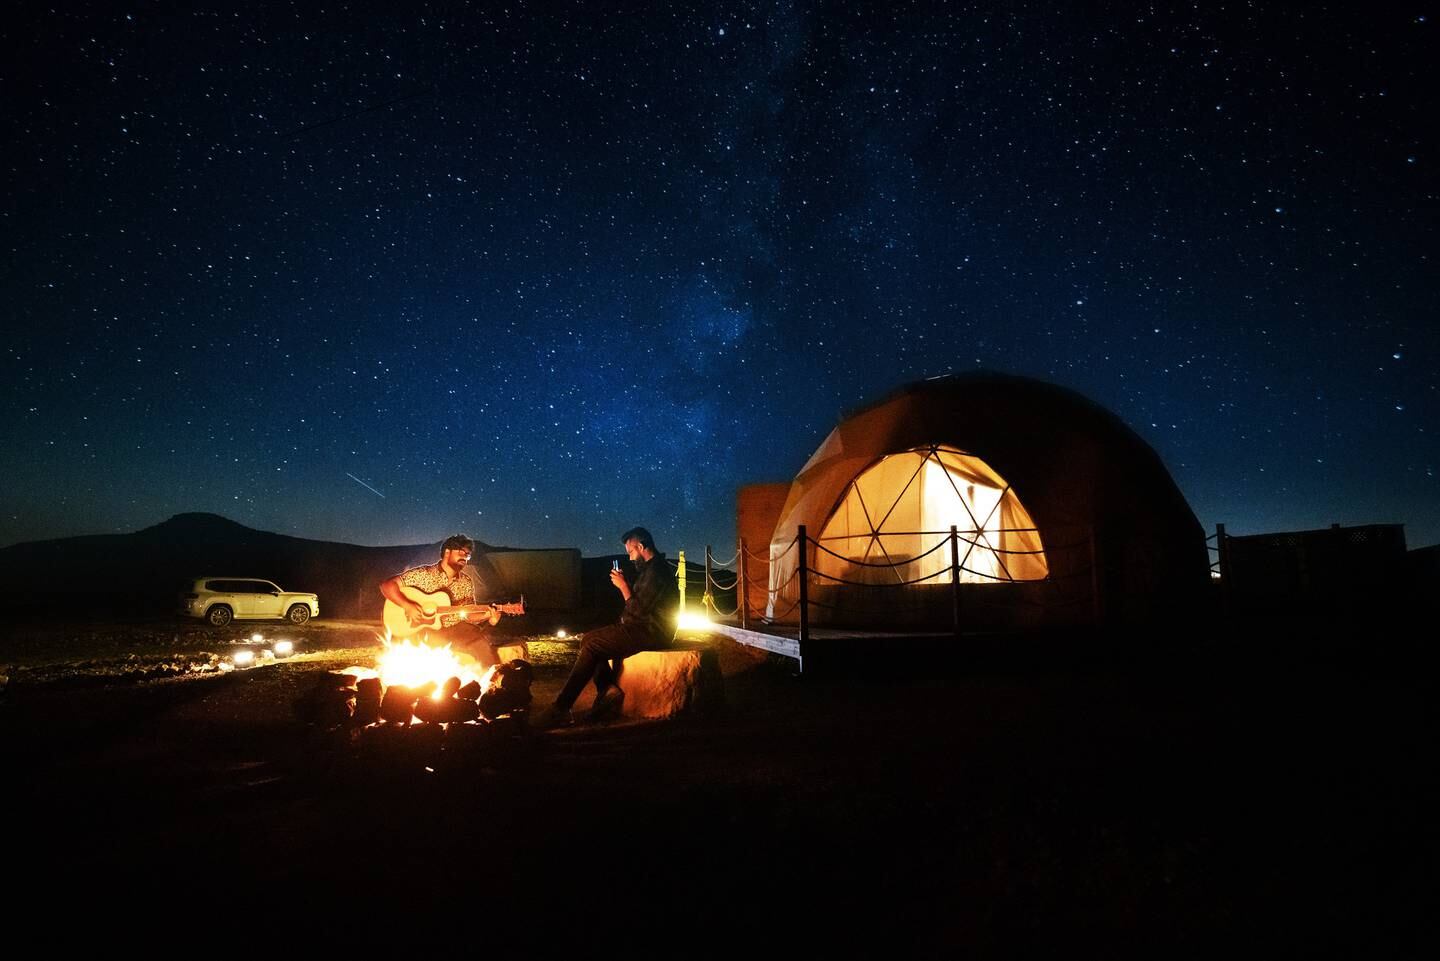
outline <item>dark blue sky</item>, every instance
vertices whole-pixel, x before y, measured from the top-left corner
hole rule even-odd
[[[732,548],[736,486],[791,477],[844,411],[917,378],[984,367],[1057,381],[1112,409],[1159,450],[1203,524],[1242,533],[1343,523],[1405,522],[1412,547],[1440,540],[1435,134],[1432,24],[1423,6],[1356,13],[1350,5],[790,4],[446,4],[24,5],[0,26],[4,352],[0,543],[144,527],[179,511],[212,510],[261,529],[368,544],[431,541],[460,528],[489,543],[610,551],[624,527],[647,523],[665,549]]]

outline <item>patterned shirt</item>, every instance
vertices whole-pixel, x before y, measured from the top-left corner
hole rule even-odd
[[[441,606],[458,606],[476,603],[475,585],[469,574],[463,570],[454,578],[448,577],[439,562],[435,564],[417,567],[407,570],[400,575],[400,585],[417,588],[428,593],[443,591],[449,598],[449,602],[437,599],[433,602]],[[441,615],[440,629],[449,628],[463,619],[457,614],[448,613]]]

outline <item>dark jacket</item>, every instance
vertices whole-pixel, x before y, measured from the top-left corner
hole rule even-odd
[[[636,561],[637,576],[629,598],[625,603],[620,623],[645,630],[655,642],[668,644],[673,638],[676,630],[679,607],[679,593],[676,577],[662,554],[657,552],[649,562]]]

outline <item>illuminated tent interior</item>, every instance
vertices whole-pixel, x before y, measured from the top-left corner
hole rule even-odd
[[[979,458],[952,448],[933,445],[885,456],[859,474],[848,487],[839,505],[819,531],[815,567],[822,579],[853,580],[872,584],[924,582],[949,577],[953,561],[963,583],[1041,580],[1048,574],[1040,538],[1031,518],[1010,486]],[[956,550],[951,552],[951,527],[957,530]]]
[[[1189,607],[1209,581],[1204,532],[1156,453],[1118,418],[1073,391],[1036,380],[981,372],[913,383],[844,417],[789,485],[776,514],[746,518],[747,502],[742,496],[740,530],[770,530],[768,583],[754,609],[780,624],[798,621],[797,532],[806,525],[811,624],[865,627],[945,628],[953,624],[952,566],[958,561],[964,627],[988,629],[1155,619]]]

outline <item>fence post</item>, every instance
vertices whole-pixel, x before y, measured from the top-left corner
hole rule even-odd
[[[1227,539],[1225,525],[1221,523],[1216,525],[1216,536],[1217,562],[1219,567],[1221,600],[1222,610],[1228,614],[1231,606],[1232,599],[1231,590],[1233,582],[1231,576],[1230,565],[1231,561]]]
[[[712,569],[712,546],[707,544],[705,550],[705,586],[702,597],[702,602],[705,609],[705,614],[708,619],[718,611],[712,592],[714,584]]]
[[[808,545],[807,525],[799,525],[796,543],[798,551],[798,562],[797,575],[799,582],[799,636],[801,660],[803,666],[804,645],[809,639],[808,599],[808,580],[809,570],[807,549]]]
[[[952,605],[953,627],[954,636],[958,639],[961,634],[961,603],[960,570],[958,543],[958,530],[956,525],[951,525],[950,534],[952,561],[951,565],[952,581]]]
[[[740,625],[741,629],[748,629],[748,602],[749,590],[748,567],[748,548],[746,539],[742,537],[739,542],[739,576],[740,596],[739,601]]]
[[[680,599],[679,613],[682,617],[686,611],[686,599],[687,589],[686,566],[685,552],[683,549],[678,552],[678,559],[677,574]]]

